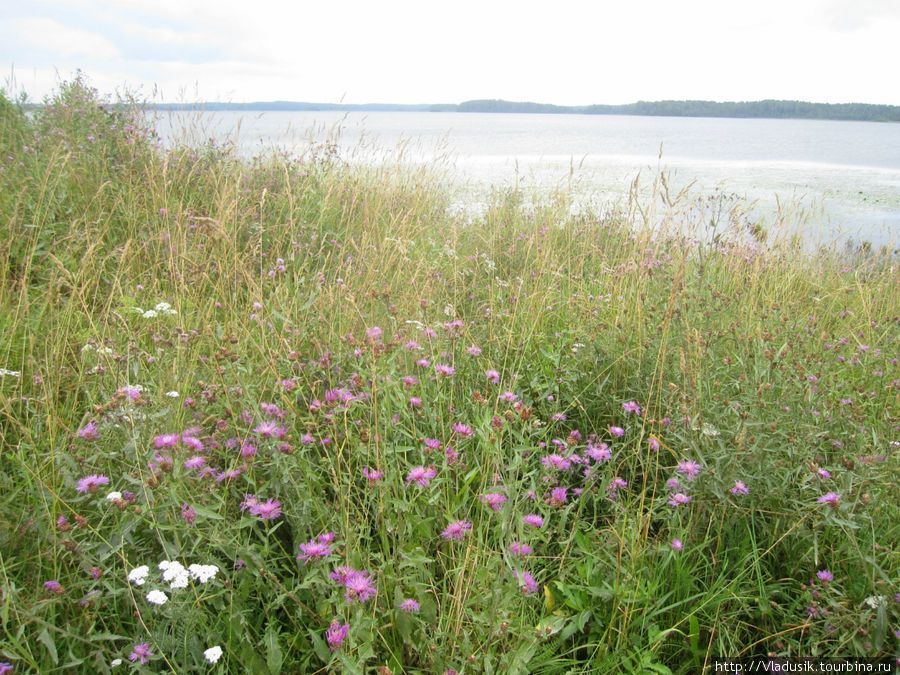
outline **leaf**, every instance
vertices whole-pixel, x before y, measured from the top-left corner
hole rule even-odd
[[[270,625],[266,631],[264,641],[265,641],[267,666],[273,675],[279,675],[283,662],[283,655],[280,647],[278,632]]]
[[[37,636],[38,640],[46,647],[55,666],[58,665],[58,655],[54,640],[45,627]]]

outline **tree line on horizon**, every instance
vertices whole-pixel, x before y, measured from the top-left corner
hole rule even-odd
[[[459,104],[336,104],[282,101],[241,103],[221,103],[215,102],[199,103],[153,104],[147,107],[159,110],[180,110],[309,111],[436,112],[622,115],[689,117],[808,119],[861,121],[900,122],[900,106],[854,103],[832,104],[785,100],[767,100],[747,102],[723,102],[696,100],[639,101],[631,104],[609,105],[563,106],[530,102],[516,102],[499,99],[469,100]]]

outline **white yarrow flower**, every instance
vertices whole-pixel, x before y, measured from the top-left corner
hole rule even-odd
[[[223,651],[220,646],[216,645],[208,649],[203,652],[204,656],[209,663],[215,664],[222,657]]]
[[[146,596],[146,600],[151,603],[160,606],[164,604],[168,601],[168,598],[164,592],[159,590],[151,590]]]
[[[127,577],[129,581],[135,585],[140,586],[144,584],[149,573],[149,567],[146,565],[142,565],[132,570]]]
[[[154,310],[150,309],[151,310],[147,310],[142,313],[142,317],[146,319],[158,317],[158,313]]]
[[[122,499],[122,493],[118,491],[113,491],[106,495],[106,499],[107,501],[111,502]]]
[[[209,565],[191,564],[188,569],[192,578],[193,578],[201,583],[206,583],[214,578],[219,570],[216,565]]]
[[[4,368],[0,368],[0,376],[20,377],[21,373],[20,371],[15,371]]]
[[[185,588],[188,586],[189,580],[188,572],[181,563],[174,561],[163,561],[158,565],[159,569],[163,571],[163,580],[168,583],[172,589]]]
[[[166,392],[164,395],[167,397],[173,398],[177,398],[179,396],[179,392],[174,390],[172,391]]]
[[[110,667],[116,667],[122,664],[123,660],[121,658],[117,658],[110,662]]]

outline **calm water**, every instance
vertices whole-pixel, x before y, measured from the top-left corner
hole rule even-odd
[[[577,203],[603,207],[620,203],[637,175],[647,186],[659,169],[665,170],[676,188],[693,182],[696,195],[735,194],[755,204],[752,214],[770,222],[779,204],[794,204],[790,216],[810,237],[867,239],[875,243],[900,243],[900,124],[825,121],[518,114],[279,112],[254,113],[220,112],[212,113],[160,113],[157,118],[157,130],[167,142],[183,134],[195,142],[211,138],[234,141],[244,154],[250,155],[275,147],[297,154],[330,137],[337,142],[343,156],[358,162],[401,154],[407,161],[438,161],[449,168],[458,185],[464,185],[461,200],[476,208],[491,186],[516,185],[546,193],[560,187],[571,189]]]

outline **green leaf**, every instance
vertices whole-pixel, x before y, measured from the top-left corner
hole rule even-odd
[[[271,625],[267,628],[264,640],[266,649],[266,659],[268,668],[273,675],[279,675],[283,661],[283,655],[280,646],[278,633]]]
[[[38,640],[46,647],[55,666],[58,665],[58,655],[54,640],[46,628],[44,628],[37,636]]]

